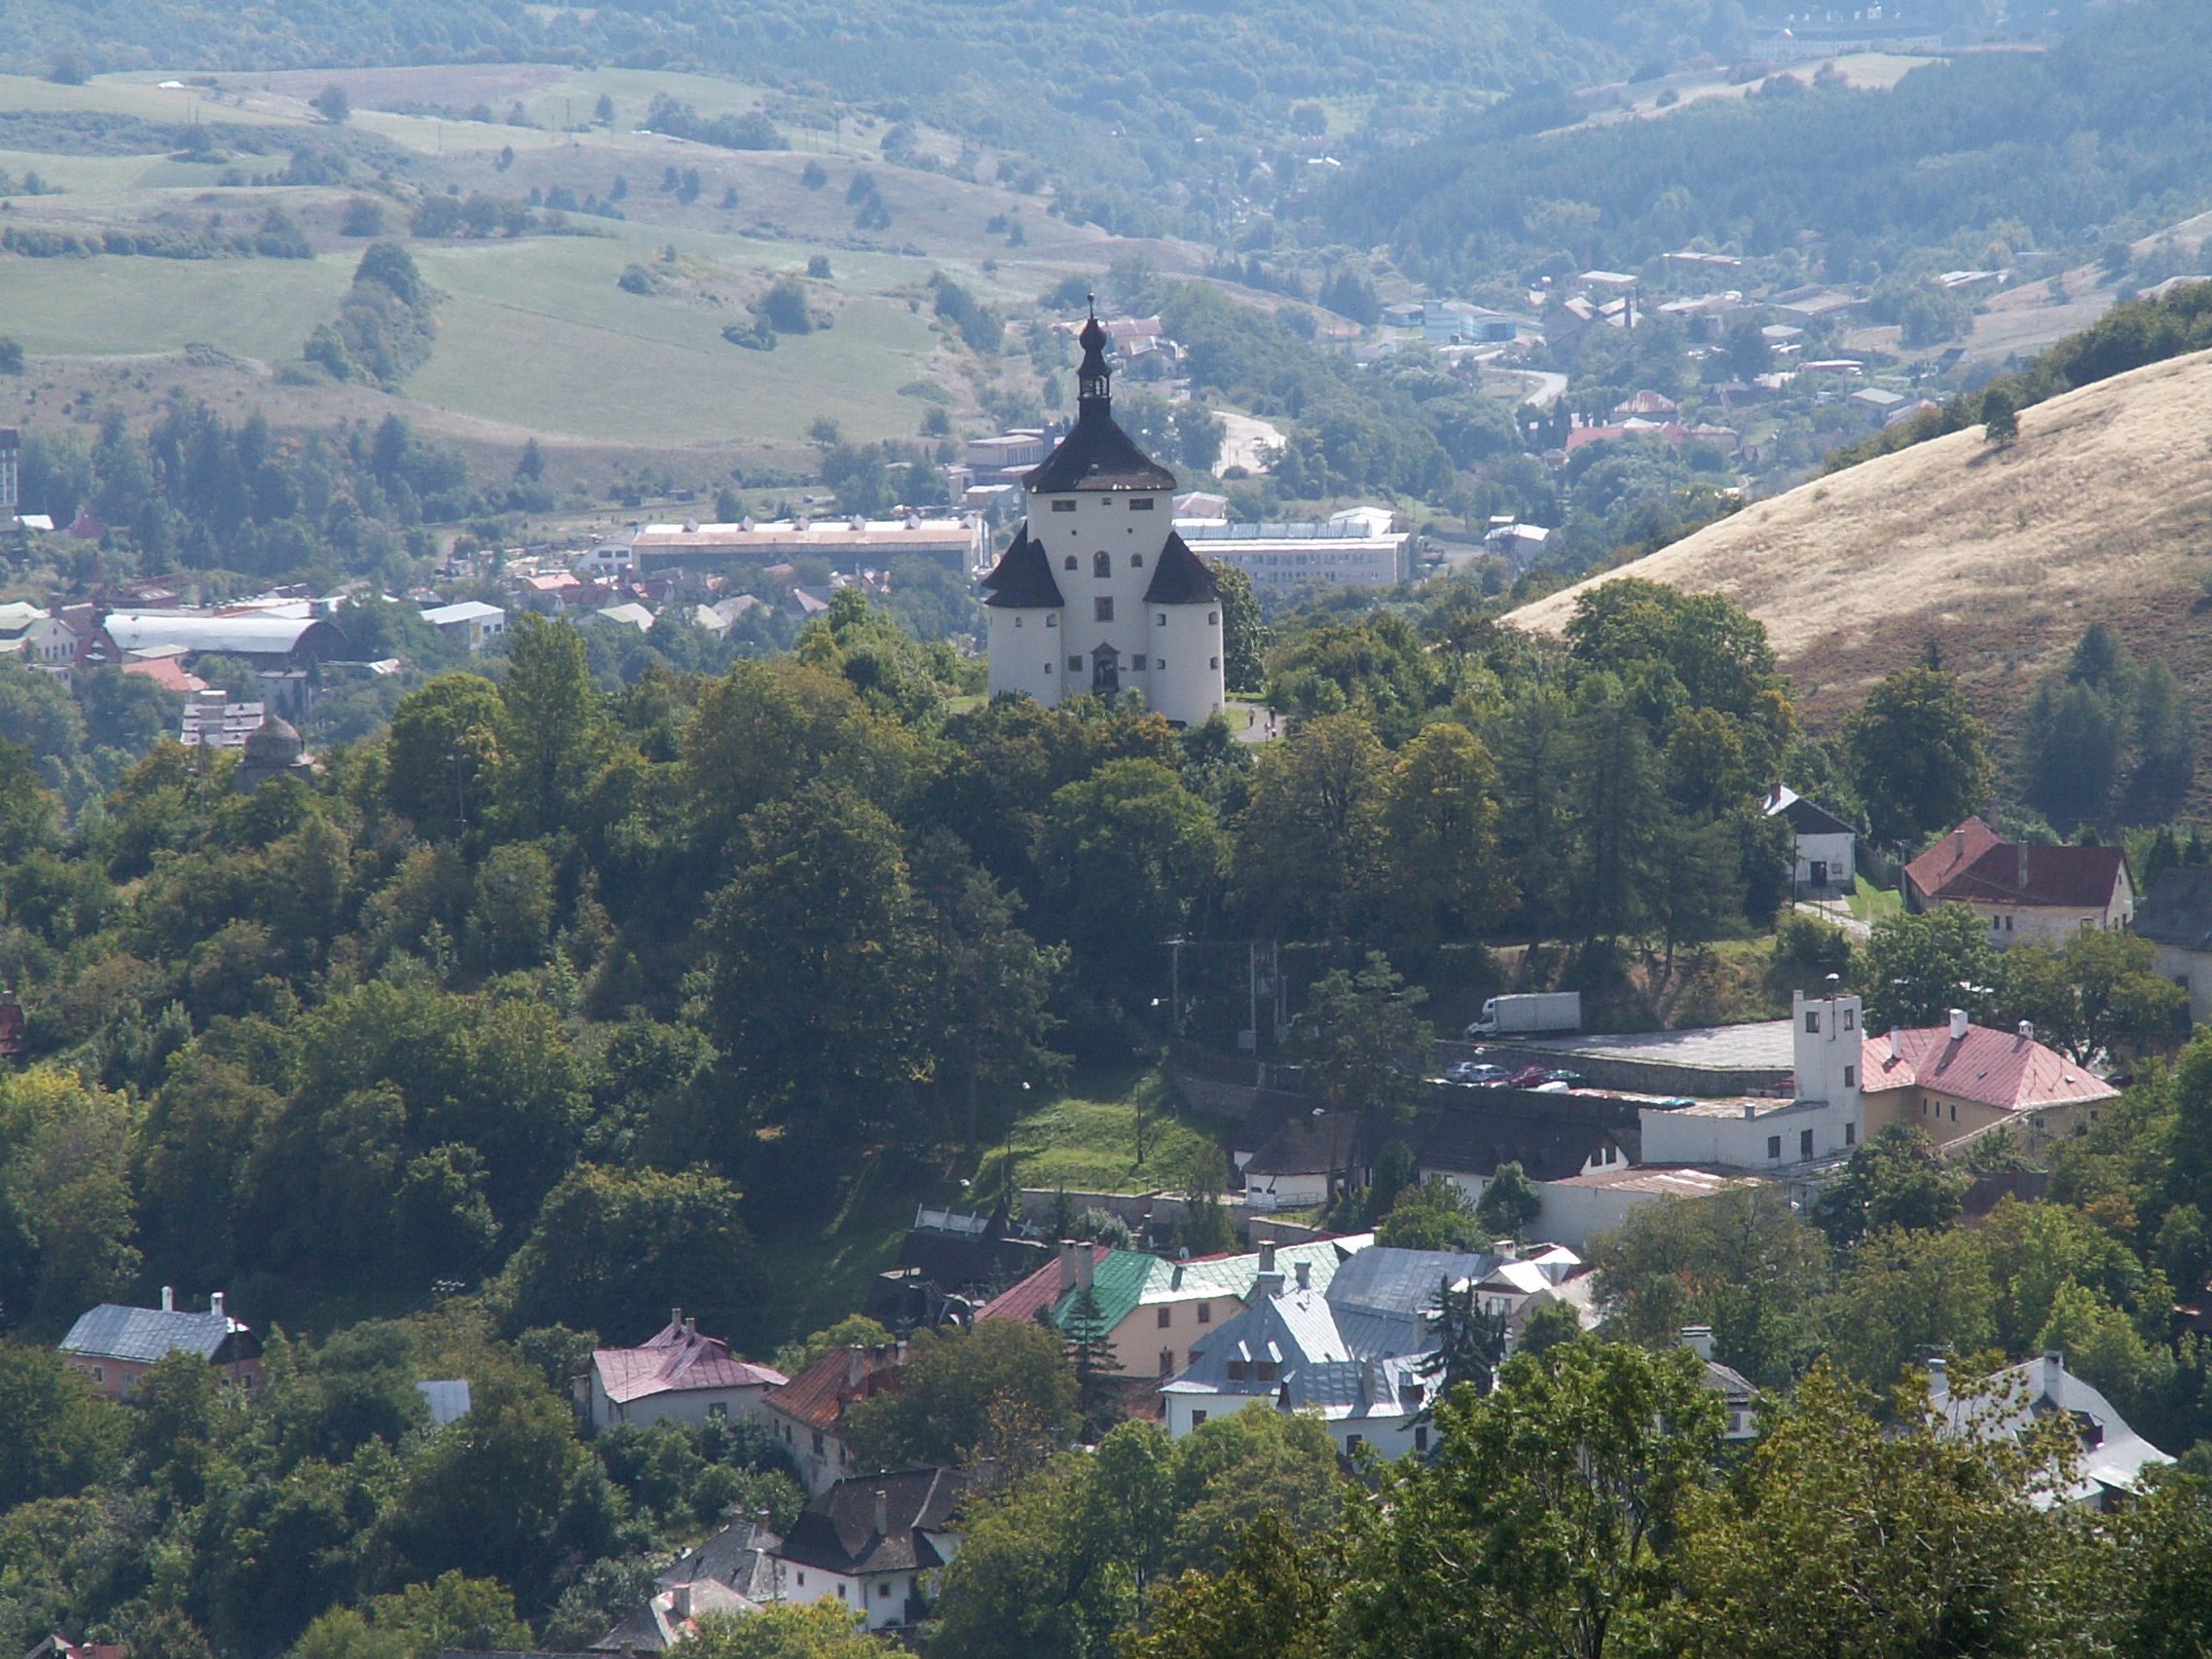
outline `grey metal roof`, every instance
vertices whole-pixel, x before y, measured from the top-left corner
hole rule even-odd
[[[58,1347],[64,1352],[101,1358],[151,1364],[181,1348],[211,1360],[233,1333],[250,1334],[246,1327],[226,1314],[163,1310],[102,1304],[80,1316]]]
[[[2100,1390],[2065,1369],[2061,1353],[2048,1352],[1990,1376],[1986,1391],[1976,1395],[1946,1393],[1932,1400],[1933,1408],[1944,1415],[1953,1432],[1977,1439],[2021,1436],[2038,1420],[2057,1411],[2069,1414],[2078,1423],[2082,1441],[2080,1479],[2064,1498],[2077,1503],[2099,1493],[2133,1491],[2145,1465],[2172,1462],[2167,1455],[2136,1433]]]
[[[1332,1308],[1399,1315],[1422,1313],[1435,1303],[1440,1282],[1485,1277],[1506,1258],[1493,1253],[1419,1251],[1378,1246],[1361,1252],[1340,1266],[1328,1289]]]
[[[337,650],[347,645],[343,634],[325,619],[285,617],[255,613],[226,616],[166,612],[119,612],[110,613],[103,626],[119,647],[128,653],[163,645],[182,645],[190,651],[252,655],[287,654],[307,644],[320,644]]]

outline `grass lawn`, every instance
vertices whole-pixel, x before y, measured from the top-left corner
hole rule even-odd
[[[1223,1124],[1207,1117],[1186,1113],[1155,1069],[1133,1066],[1077,1073],[1066,1094],[1020,1118],[1004,1146],[986,1155],[976,1181],[976,1193],[995,1198],[1005,1181],[1020,1187],[1062,1187],[1074,1190],[1138,1193],[1178,1185],[1194,1160],[1215,1144]],[[1135,1158],[1139,1102],[1144,1108],[1145,1158],[1141,1165]]]
[[[625,265],[652,257],[632,240],[577,238],[416,247],[424,276],[450,297],[439,309],[439,339],[432,359],[407,384],[407,395],[436,407],[546,431],[626,442],[682,443],[735,437],[802,438],[816,417],[827,415],[859,439],[910,433],[919,417],[895,389],[916,376],[935,344],[926,320],[899,302],[861,298],[845,308],[834,329],[783,339],[775,352],[742,350],[720,337],[725,322],[748,320],[744,313],[695,300],[630,294],[615,285]]]
[[[249,259],[200,261],[102,256],[90,258],[8,259],[6,263],[7,331],[35,355],[115,355],[174,350],[194,342],[211,345],[237,355],[276,362],[297,361],[312,328],[335,316],[339,298],[350,282],[355,261]]]
[[[943,1192],[905,1190],[886,1181],[872,1162],[860,1178],[860,1189],[848,1195],[844,1211],[829,1235],[803,1228],[761,1240],[758,1250],[759,1284],[775,1288],[772,1301],[758,1312],[747,1350],[763,1361],[780,1343],[812,1334],[862,1309],[875,1274],[896,1265],[902,1240],[911,1225],[917,1201],[945,1202]]]
[[[1846,907],[1856,920],[1870,922],[1886,914],[1901,913],[1903,906],[1901,891],[1875,888],[1863,878],[1855,876],[1854,888],[1845,897]]]

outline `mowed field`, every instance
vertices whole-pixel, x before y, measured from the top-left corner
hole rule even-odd
[[[1558,633],[1583,590],[1625,575],[1728,596],[1763,622],[1816,725],[1833,725],[1883,674],[1920,657],[1932,640],[2004,737],[2012,731],[2036,678],[2058,664],[2091,621],[2107,621],[2140,656],[2163,658],[2183,680],[2201,731],[2212,730],[2212,352],[2140,368],[2022,412],[2020,441],[1996,449],[1974,427],[1807,483],[1648,556],[1514,612],[1508,620],[1534,631]],[[2194,810],[2212,803],[2201,782]]]
[[[0,112],[122,114],[171,127],[197,121],[264,129],[267,148],[202,165],[161,155],[0,154],[0,167],[18,179],[34,170],[55,194],[13,199],[0,221],[92,236],[115,225],[249,228],[279,206],[307,230],[317,259],[0,258],[0,329],[60,375],[72,359],[138,359],[200,345],[220,349],[267,387],[336,310],[365,242],[338,234],[349,200],[365,193],[384,197],[387,234],[403,240],[441,297],[436,352],[401,391],[414,416],[454,435],[523,436],[649,451],[734,443],[790,445],[823,416],[863,440],[915,434],[925,406],[899,390],[920,380],[945,388],[954,416],[979,421],[985,392],[1035,393],[1041,373],[1024,352],[979,359],[934,318],[928,282],[940,273],[1013,313],[1066,276],[1136,255],[1168,272],[1195,268],[1196,250],[1069,225],[997,178],[994,158],[970,154],[960,175],[884,164],[880,120],[845,114],[820,129],[786,124],[790,152],[735,152],[634,130],[655,95],[671,95],[708,117],[758,108],[758,89],[704,77],[535,65],[465,65],[216,77],[217,84],[163,88],[157,72],[72,88],[0,76]],[[509,201],[562,189],[621,202],[622,220],[571,214],[573,235],[434,240],[408,236],[405,222],[421,192],[484,192]],[[382,142],[387,178],[333,188],[222,184],[225,171],[276,172],[289,150],[339,141],[307,102],[332,81],[348,87],[353,133]],[[762,352],[729,345],[722,327],[750,320],[749,300],[824,254],[834,275],[810,292],[833,326]],[[855,181],[865,171],[892,222],[863,230]],[[615,279],[634,262],[669,278],[644,297],[617,289]],[[925,129],[920,147],[951,166],[960,152]],[[698,173],[693,201],[670,189],[670,171]],[[483,105],[498,121],[449,120],[436,113]],[[587,126],[603,94],[616,106],[611,125]]]

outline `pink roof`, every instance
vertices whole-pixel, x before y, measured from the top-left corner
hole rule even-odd
[[[976,1319],[1017,1318],[1033,1321],[1039,1312],[1055,1305],[1062,1294],[1059,1279],[1060,1265],[1057,1257],[977,1309]],[[1104,1260],[1110,1252],[1110,1245],[1092,1244],[1093,1266]]]
[[[148,661],[129,662],[123,665],[123,673],[144,675],[166,690],[187,694],[205,690],[209,688],[203,680],[183,670],[175,658],[157,658]]]
[[[1897,1032],[1899,1056],[1892,1058],[1890,1035],[1866,1038],[1862,1044],[1862,1088],[1868,1092],[1917,1086],[2003,1111],[2018,1112],[2117,1097],[2120,1090],[2027,1035],[1970,1024],[1964,1037],[1952,1040],[1945,1025]]]
[[[698,1334],[693,1324],[670,1324],[640,1347],[596,1349],[592,1358],[603,1391],[610,1402],[625,1402],[672,1391],[782,1386],[788,1380],[778,1371],[732,1358],[725,1342]]]

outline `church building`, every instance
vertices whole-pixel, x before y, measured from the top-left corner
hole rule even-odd
[[[1108,696],[1133,688],[1174,726],[1200,724],[1224,707],[1222,601],[1211,571],[1172,529],[1174,476],[1144,454],[1112,418],[1106,332],[1093,315],[1081,334],[1077,423],[1045,461],[1024,477],[1028,517],[983,584],[987,590],[989,690],[1026,693],[1048,707],[1089,691]]]

